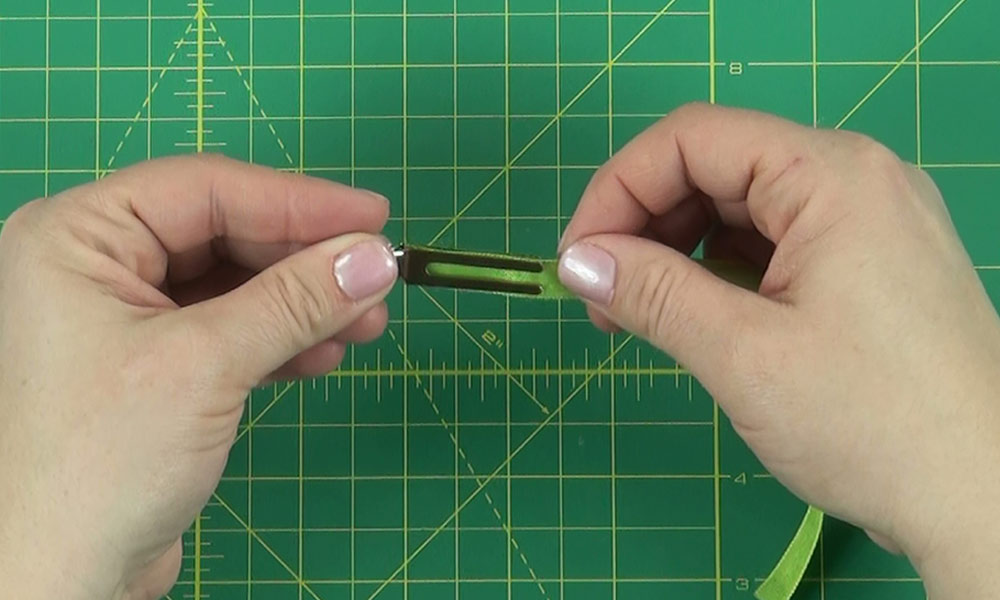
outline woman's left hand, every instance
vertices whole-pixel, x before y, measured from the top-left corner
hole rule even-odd
[[[377,235],[388,218],[388,202],[378,195],[321,180],[281,173],[218,157],[184,157],[149,162],[51,198],[33,202],[11,215],[0,238],[0,585],[9,597],[74,599],[160,597],[176,582],[181,560],[181,538],[218,484],[251,387],[270,380],[322,374],[338,366],[347,343],[368,341],[380,335],[388,319],[383,300],[398,275],[388,242]]]

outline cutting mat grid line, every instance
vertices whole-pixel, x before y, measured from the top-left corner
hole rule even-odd
[[[818,0],[810,0],[810,7],[811,25],[810,29],[811,47],[811,72],[812,120],[813,127],[819,127],[819,95],[818,74],[819,68],[818,45]],[[826,568],[826,538],[825,531],[821,531],[816,552],[818,556],[819,586],[819,600],[825,600],[827,579]]]
[[[550,255],[590,176],[613,152],[671,108],[692,100],[751,106],[820,127],[844,126],[878,137],[938,180],[988,291],[1000,301],[1000,249],[982,224],[1000,220],[1000,113],[1000,42],[986,30],[1000,19],[1000,6],[983,0],[805,0],[789,3],[724,0],[399,0],[320,3],[267,0],[89,0],[0,0],[0,222],[19,205],[148,158],[201,149],[377,190],[392,200],[388,234],[395,239]],[[344,368],[326,377],[254,391],[218,493],[188,537],[183,574],[171,598],[425,599],[432,598],[639,599],[653,597],[749,599],[796,526],[804,507],[762,470],[698,383],[668,357],[635,340],[594,332],[579,306],[401,289],[392,293],[390,333],[374,344],[350,349]],[[875,549],[863,534],[832,521],[799,598],[924,597],[910,566]]]

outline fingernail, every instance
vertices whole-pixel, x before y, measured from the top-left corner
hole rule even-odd
[[[599,247],[585,243],[579,243],[572,246],[563,253],[560,259],[558,271],[561,282],[582,298],[603,305],[608,305],[612,302],[616,273],[616,262],[611,255]]]
[[[371,240],[352,247],[337,258],[334,264],[334,274],[339,286],[347,296],[357,301],[365,299],[383,290],[394,282],[398,274],[397,263],[388,244],[379,240]]]
[[[376,192],[369,190],[357,188],[361,191],[372,198],[378,201],[385,202],[383,203],[389,204],[388,198],[383,195]]]

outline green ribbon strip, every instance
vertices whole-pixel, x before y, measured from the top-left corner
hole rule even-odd
[[[558,261],[539,261],[542,265],[542,270],[538,272],[532,272],[492,268],[445,263],[430,263],[427,267],[428,274],[434,276],[473,280],[489,280],[507,283],[518,283],[539,285],[541,294],[524,297],[548,300],[570,300],[575,299],[576,295],[563,285],[558,276]]]
[[[520,283],[539,285],[541,293],[530,297],[545,300],[568,300],[577,299],[576,295],[562,284],[558,275],[558,260],[539,260],[542,267],[541,272],[531,272],[454,264],[442,262],[428,264],[427,271],[429,275],[471,280],[489,280],[507,283]],[[760,273],[744,265],[722,261],[708,260],[696,260],[697,263],[725,281],[752,291],[757,291],[761,277]]]
[[[806,570],[813,557],[818,540],[822,530],[824,515],[820,510],[810,506],[794,537],[781,558],[767,578],[755,592],[755,599],[760,600],[790,600],[799,586]]]

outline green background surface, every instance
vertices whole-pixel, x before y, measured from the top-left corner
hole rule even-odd
[[[196,533],[188,535],[184,571],[170,598],[314,598],[458,598],[715,598],[746,599],[779,556],[805,510],[753,458],[703,391],[669,359],[622,335],[610,338],[591,329],[577,304],[546,304],[400,288],[391,296],[392,321],[382,341],[351,350],[342,369],[328,377],[255,391],[223,480]],[[1000,299],[1000,110],[1000,3],[988,0],[552,0],[215,0],[206,7],[206,146],[210,151],[380,190],[394,202],[389,234],[419,244],[442,234],[441,244],[549,255],[592,172],[629,138],[684,101],[705,100],[763,108],[808,124],[865,131],[929,171],[940,185],[989,292]],[[0,219],[31,198],[53,193],[147,158],[195,150],[195,5],[183,0],[0,0]],[[829,521],[800,598],[921,598],[922,588],[908,564],[876,549],[861,532]]]

